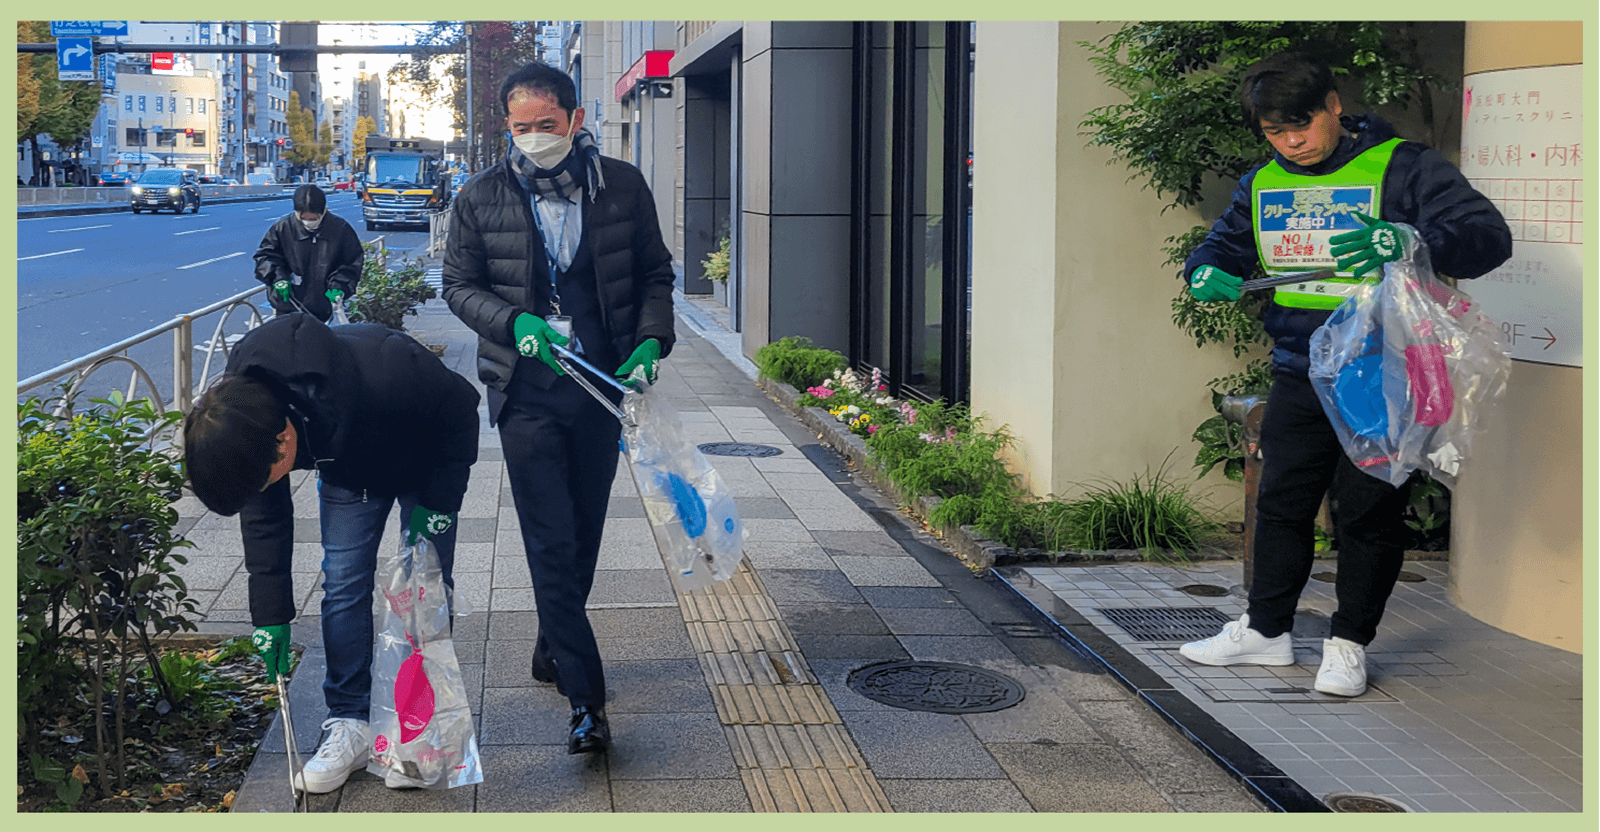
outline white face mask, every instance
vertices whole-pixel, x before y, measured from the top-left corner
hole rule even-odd
[[[301,222],[308,231],[315,231],[323,220],[323,216],[319,215],[316,219],[308,220],[300,218]]]
[[[565,136],[549,133],[531,132],[513,136],[513,142],[518,149],[522,153],[539,168],[547,170],[555,168],[566,158],[572,147],[571,134],[575,123],[569,120],[569,133]]]

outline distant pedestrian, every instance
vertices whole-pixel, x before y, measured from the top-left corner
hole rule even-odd
[[[296,188],[292,203],[293,211],[272,225],[265,234],[254,256],[256,278],[269,285],[268,300],[278,315],[305,310],[325,322],[331,318],[335,306],[353,293],[362,275],[364,252],[356,232],[348,222],[327,210],[325,192],[313,183]]]
[[[1205,665],[1289,665],[1295,663],[1290,633],[1299,597],[1312,570],[1314,522],[1326,494],[1333,500],[1338,559],[1335,610],[1314,689],[1338,696],[1358,696],[1367,690],[1365,647],[1372,642],[1402,565],[1407,490],[1362,472],[1348,459],[1307,377],[1310,336],[1356,288],[1361,278],[1402,257],[1408,232],[1393,223],[1413,226],[1435,270],[1456,278],[1474,278],[1494,270],[1511,255],[1511,234],[1500,212],[1440,154],[1422,144],[1397,138],[1392,125],[1375,115],[1345,116],[1327,64],[1286,52],[1262,61],[1246,71],[1241,91],[1244,121],[1275,150],[1274,158],[1243,177],[1228,208],[1184,264],[1192,295],[1202,301],[1233,301],[1240,296],[1242,279],[1260,266],[1270,274],[1336,267],[1338,276],[1318,283],[1278,286],[1262,317],[1273,343],[1271,387],[1261,430],[1263,468],[1256,505],[1253,571],[1247,613],[1216,636],[1181,646],[1181,656]],[[1308,207],[1299,227],[1311,246],[1271,246],[1262,219],[1277,206]]]
[[[488,418],[498,426],[533,585],[539,630],[530,661],[532,678],[556,685],[572,704],[568,753],[604,751],[610,742],[601,659],[585,607],[594,580],[611,485],[618,465],[620,422],[561,370],[551,354],[551,344],[567,344],[597,367],[654,381],[658,362],[674,344],[672,261],[663,241],[653,198],[638,168],[602,155],[586,129],[573,80],[560,70],[538,63],[519,68],[504,81],[499,94],[513,146],[504,160],[468,181],[454,202],[443,270],[443,296],[452,311],[478,334],[478,375],[488,388]]]

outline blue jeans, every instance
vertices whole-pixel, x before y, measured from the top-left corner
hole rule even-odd
[[[395,546],[403,542],[406,522],[416,502],[416,495],[385,496],[342,487],[318,480],[323,551],[324,595],[321,606],[322,630],[328,668],[323,690],[330,718],[369,719],[371,669],[375,639],[373,602],[376,561],[387,518],[396,499],[400,502],[402,523]],[[446,585],[453,589],[452,569],[457,527],[454,523],[448,531],[431,539],[437,548]]]

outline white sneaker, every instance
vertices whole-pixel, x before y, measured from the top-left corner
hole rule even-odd
[[[1313,688],[1322,693],[1347,697],[1359,696],[1367,690],[1367,676],[1365,664],[1365,651],[1363,645],[1341,638],[1324,639],[1323,657]]]
[[[1238,664],[1286,666],[1295,663],[1290,633],[1284,633],[1274,638],[1268,638],[1248,627],[1248,613],[1238,620],[1224,625],[1220,633],[1210,638],[1184,644],[1179,651],[1182,656],[1197,663],[1212,666],[1228,666]]]
[[[300,790],[315,794],[327,793],[342,786],[353,772],[364,767],[367,763],[370,733],[369,722],[352,718],[329,718],[322,723],[322,729],[328,733],[314,757],[305,764],[302,774],[296,777],[295,785]]]

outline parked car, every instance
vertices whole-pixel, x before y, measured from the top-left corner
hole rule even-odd
[[[249,173],[246,178],[246,184],[253,185],[269,185],[276,184],[276,180],[271,173]]]
[[[221,184],[231,186],[239,185],[240,184],[237,179],[231,178],[223,178]]]
[[[320,177],[315,180],[315,184],[326,194],[333,193],[335,189],[331,180],[325,177]]]
[[[157,168],[144,172],[130,189],[130,195],[132,211],[137,214],[144,210],[156,211],[168,207],[178,214],[190,207],[197,214],[201,206],[200,179],[194,171],[175,168]]]
[[[112,171],[107,171],[99,174],[97,183],[101,186],[117,186],[130,184],[133,180],[132,174],[126,172]]]
[[[353,186],[352,180],[347,179],[342,179],[335,182],[333,186],[336,191],[345,190],[351,190]]]

